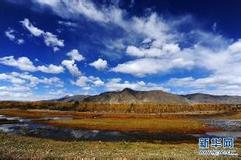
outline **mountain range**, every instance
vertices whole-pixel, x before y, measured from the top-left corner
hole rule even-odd
[[[160,90],[146,91],[139,91],[133,90],[129,88],[126,88],[120,91],[105,92],[98,95],[81,95],[67,96],[57,99],[51,100],[49,101],[66,102],[76,102],[74,101],[89,103],[98,103],[113,104],[128,103],[126,104],[135,103],[146,103],[167,104],[187,104],[208,103],[213,103],[234,104],[241,104],[241,96],[216,95],[214,95],[199,93],[183,95],[179,95],[166,92]]]

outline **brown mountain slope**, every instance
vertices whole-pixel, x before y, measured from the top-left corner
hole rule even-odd
[[[137,91],[127,88],[121,91],[107,92],[94,96],[90,96],[84,99],[83,102],[102,103],[114,104],[123,103],[129,104],[132,103],[149,103],[176,104],[188,104],[189,102],[186,98],[178,95],[172,94],[162,91],[157,91],[159,90],[153,91]]]
[[[192,94],[184,95],[182,96],[186,98],[193,103],[212,103],[233,104],[241,104],[241,96],[236,96],[220,95],[214,95],[199,93],[194,93],[196,94]]]

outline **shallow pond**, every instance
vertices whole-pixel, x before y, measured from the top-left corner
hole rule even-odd
[[[217,127],[221,129],[222,131],[211,132],[207,132],[206,135],[207,136],[211,136],[224,137],[228,137],[241,138],[241,120],[237,120],[221,119],[223,120],[217,119],[207,119],[209,120],[204,120],[205,123],[212,127]]]
[[[59,140],[87,140],[92,141],[90,140],[107,141],[163,141],[172,142],[176,143],[189,140],[197,140],[197,137],[224,137],[231,136],[235,138],[241,138],[241,129],[240,131],[241,121],[239,120],[234,121],[226,120],[205,120],[206,123],[211,126],[217,126],[223,129],[223,131],[215,132],[208,132],[205,134],[185,134],[163,133],[158,133],[136,132],[127,132],[111,131],[89,130],[78,129],[62,128],[56,127],[38,122],[43,121],[57,119],[70,119],[73,117],[46,117],[37,119],[26,119],[18,117],[8,117],[0,114],[0,131],[3,132],[13,134],[30,136],[47,138]]]
[[[0,123],[0,131],[7,133],[30,136],[47,138],[61,140],[88,140],[111,141],[163,141],[161,140],[170,141],[183,141],[192,139],[195,140],[195,137],[191,135],[180,134],[158,133],[134,132],[130,132],[108,131],[92,130],[76,129],[55,127],[47,124],[41,123],[36,123],[35,121],[58,119],[69,119],[72,117],[49,117],[37,119],[25,119],[17,117],[7,117],[0,114],[0,122],[4,120],[4,123]]]

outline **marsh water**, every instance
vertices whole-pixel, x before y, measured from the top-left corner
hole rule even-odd
[[[87,140],[92,141],[90,140],[107,141],[166,141],[170,142],[171,141],[175,142],[189,140],[195,140],[199,137],[216,137],[214,136],[221,137],[225,137],[230,136],[236,138],[241,138],[241,120],[222,120],[208,119],[204,120],[206,124],[217,127],[222,128],[222,131],[214,132],[208,132],[204,134],[182,134],[158,133],[136,132],[130,132],[108,131],[92,130],[76,129],[57,127],[42,123],[38,123],[41,121],[51,120],[66,119],[71,119],[71,117],[48,117],[36,119],[26,119],[18,117],[9,117],[4,115],[0,115],[0,131],[11,134],[23,135],[37,137],[47,138],[61,140]]]
[[[192,134],[196,137],[232,137],[236,139],[241,139],[241,120],[237,119],[239,120],[220,119],[204,119],[202,120],[206,123],[205,124],[211,127],[219,128],[221,131],[206,132],[205,134]]]

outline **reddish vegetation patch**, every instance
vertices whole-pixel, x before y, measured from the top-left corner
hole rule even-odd
[[[204,125],[201,121],[189,119],[174,119],[152,118],[148,118],[150,119],[142,118],[130,118],[126,119],[122,118],[100,118],[92,119],[87,118],[83,119],[63,120],[52,120],[48,122],[47,123],[51,125],[62,127],[74,128],[85,129],[97,130],[116,131],[137,131],[154,132],[175,133],[203,133],[209,131],[214,130],[214,128],[209,128]]]

